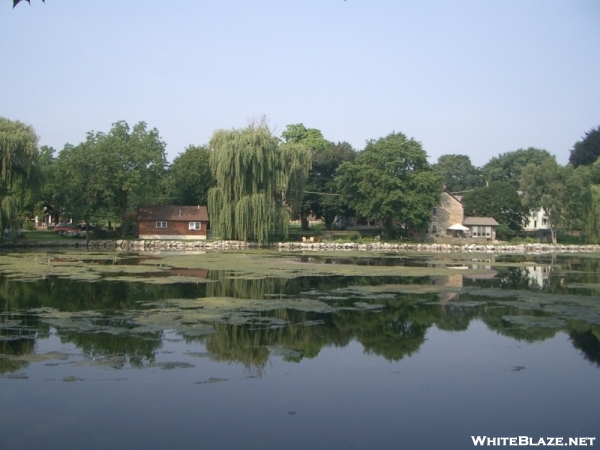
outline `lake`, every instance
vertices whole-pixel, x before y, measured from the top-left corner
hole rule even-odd
[[[234,252],[111,252],[38,250],[0,254],[0,447],[35,449],[162,449],[167,448],[248,449],[461,449],[474,447],[472,436],[500,437],[563,438],[599,437],[600,397],[600,255],[498,255],[483,253],[284,252],[253,250]]]

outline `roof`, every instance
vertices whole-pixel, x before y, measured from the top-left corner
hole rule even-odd
[[[442,192],[443,195],[444,193],[458,202],[462,204],[462,197],[461,195],[457,195],[449,192],[445,190],[443,191]]]
[[[188,206],[166,205],[162,205],[158,206],[148,206],[138,208],[137,217],[137,221],[149,220],[178,221],[203,221],[208,222],[209,220],[207,209],[205,206]]]
[[[466,217],[463,221],[463,225],[468,226],[498,226],[499,224],[494,218],[490,217]]]

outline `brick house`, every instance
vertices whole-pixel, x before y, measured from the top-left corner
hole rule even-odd
[[[206,206],[189,206],[161,205],[159,206],[150,206],[138,208],[137,215],[138,237],[141,239],[184,239],[203,240],[207,238],[209,219]]]

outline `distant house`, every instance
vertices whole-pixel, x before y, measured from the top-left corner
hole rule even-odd
[[[202,240],[207,238],[207,234],[209,222],[208,212],[206,206],[185,206],[164,205],[160,206],[150,206],[139,208],[137,212],[138,235],[140,239],[187,239]]]
[[[494,219],[490,217],[466,217],[463,222],[463,225],[469,229],[469,234],[474,238],[485,238],[489,240],[496,240],[496,229],[500,224]]]
[[[459,198],[445,191],[441,193],[440,202],[437,206],[433,207],[428,232],[432,236],[440,236],[453,235],[451,227],[457,224],[462,224],[464,216],[464,208]]]
[[[528,218],[528,222],[524,228],[525,231],[529,231],[548,230],[550,229],[546,214],[542,207],[538,211],[534,211],[532,215]]]

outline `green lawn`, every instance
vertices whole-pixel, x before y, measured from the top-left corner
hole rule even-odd
[[[55,240],[72,239],[70,238],[61,236],[56,233],[52,231],[24,231],[24,237],[17,240],[38,241],[46,241]]]

